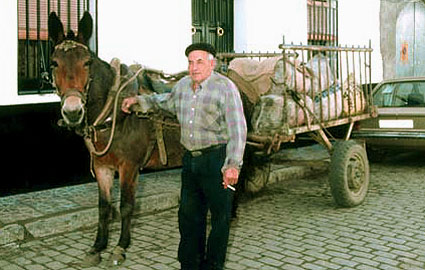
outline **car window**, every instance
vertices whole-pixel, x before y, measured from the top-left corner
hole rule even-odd
[[[373,97],[374,105],[377,105],[379,107],[425,107],[425,82],[397,82],[391,83],[384,84],[375,92]]]

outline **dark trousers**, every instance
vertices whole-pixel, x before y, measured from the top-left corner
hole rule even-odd
[[[178,214],[179,226],[179,230],[181,236],[178,253],[178,258],[181,264],[182,270],[194,270],[215,269],[219,270],[223,269],[229,236],[233,191],[223,188],[221,168],[223,166],[226,154],[226,145],[223,146],[193,158],[189,152],[184,155],[183,162],[181,196],[180,206]],[[210,209],[211,217],[211,230],[206,241],[207,213]]]

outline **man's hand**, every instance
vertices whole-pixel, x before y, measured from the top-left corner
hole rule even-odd
[[[131,108],[133,105],[138,103],[137,98],[138,97],[128,97],[123,100],[121,108],[123,112],[130,114],[131,112]]]
[[[235,168],[230,167],[226,169],[223,174],[223,185],[225,189],[229,186],[227,185],[233,185],[237,184],[239,175],[239,171]]]

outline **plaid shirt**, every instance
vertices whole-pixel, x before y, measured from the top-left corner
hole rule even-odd
[[[219,144],[227,144],[226,153],[226,159],[223,168],[232,167],[241,168],[245,146],[247,131],[246,123],[239,91],[232,81],[218,73],[212,72],[211,76],[202,83],[195,92],[192,89],[192,82],[191,77],[187,76],[180,80],[174,87],[171,93],[149,96],[147,102],[155,107],[168,111],[176,115],[181,127],[181,143],[188,151],[195,151]]]

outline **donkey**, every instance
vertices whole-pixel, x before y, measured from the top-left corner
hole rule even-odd
[[[77,134],[82,135],[91,156],[91,168],[98,184],[99,192],[98,207],[99,211],[97,233],[94,244],[87,253],[83,263],[87,265],[95,265],[101,262],[101,252],[107,248],[108,242],[108,228],[113,207],[111,193],[115,174],[118,173],[121,193],[119,209],[121,217],[121,234],[117,245],[113,250],[110,259],[113,264],[117,265],[124,262],[126,250],[130,244],[131,237],[130,233],[132,213],[135,207],[135,196],[140,168],[150,168],[154,169],[179,166],[181,161],[182,149],[179,142],[180,136],[178,127],[161,130],[162,138],[157,138],[158,125],[151,119],[138,117],[134,114],[128,115],[117,109],[124,97],[136,95],[138,91],[137,80],[127,82],[120,86],[121,80],[132,75],[129,69],[115,61],[111,65],[100,59],[89,49],[88,42],[92,34],[93,22],[91,15],[86,11],[78,24],[78,32],[77,36],[70,30],[65,36],[63,24],[54,11],[49,16],[48,25],[49,37],[53,43],[54,49],[51,57],[53,82],[61,99],[61,112],[63,119],[59,120],[59,124],[75,130]],[[163,138],[165,142],[169,156],[167,165],[159,164],[160,154],[159,139],[163,145]]]

